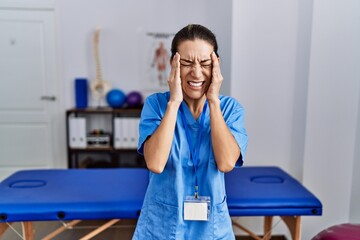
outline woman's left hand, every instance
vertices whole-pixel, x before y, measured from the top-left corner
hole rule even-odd
[[[208,101],[214,100],[218,101],[219,97],[219,94],[221,86],[223,79],[220,68],[220,63],[219,59],[216,55],[214,51],[211,55],[212,65],[212,73],[211,82],[208,89],[206,93],[206,98],[207,96]]]

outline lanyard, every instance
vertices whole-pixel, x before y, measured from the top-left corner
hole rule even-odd
[[[198,133],[196,145],[195,144],[193,149],[192,150],[193,143],[192,145],[192,140],[190,135],[190,131],[188,127],[183,107],[184,102],[183,102],[180,108],[181,116],[182,120],[185,130],[187,140],[189,145],[190,151],[190,158],[192,159],[194,167],[195,175],[195,198],[198,198],[198,186],[197,169],[199,162],[199,156],[200,146],[203,129],[204,122],[206,110],[207,108],[207,102],[205,102],[202,113],[200,117],[200,128]]]

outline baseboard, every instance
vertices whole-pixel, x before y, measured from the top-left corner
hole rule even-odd
[[[272,235],[271,238],[271,240],[287,240],[287,238],[283,235]],[[236,240],[253,240],[255,239],[249,236],[236,236]],[[263,236],[258,236],[261,237]]]

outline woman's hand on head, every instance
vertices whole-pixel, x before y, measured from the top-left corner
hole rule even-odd
[[[212,52],[211,56],[212,64],[212,73],[211,82],[208,89],[206,93],[206,96],[208,100],[209,101],[213,100],[218,101],[219,97],[219,94],[222,82],[223,82],[223,77],[221,73],[220,66],[220,61],[218,57],[216,56],[215,52]]]
[[[170,101],[175,102],[179,102],[180,104],[183,100],[183,94],[181,85],[180,70],[180,57],[179,53],[176,53],[172,60],[171,65],[171,71],[168,79],[168,83],[170,92]]]

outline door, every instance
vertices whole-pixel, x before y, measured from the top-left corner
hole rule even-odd
[[[60,131],[62,130],[61,123],[64,118],[59,112],[58,78],[56,68],[54,14],[53,10],[14,10],[0,9],[0,132],[0,180],[17,170],[35,168],[48,168],[59,166],[63,155],[62,142]]]

